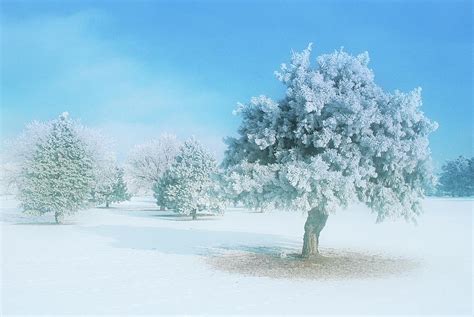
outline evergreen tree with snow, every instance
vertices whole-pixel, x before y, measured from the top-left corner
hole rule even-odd
[[[442,171],[440,174],[439,181],[437,187],[438,194],[442,195],[446,195],[454,197],[467,197],[474,196],[474,157],[469,159],[459,155],[457,159],[446,162],[442,167]]]
[[[223,211],[223,199],[220,192],[220,184],[218,178],[218,169],[216,161],[212,156],[200,143],[193,139],[189,139],[183,144],[180,149],[173,164],[154,185],[154,195],[157,200],[158,205],[174,211],[181,214],[191,215],[194,221],[197,217],[197,213],[201,211],[219,213]]]
[[[50,212],[54,212],[56,222],[61,224],[65,215],[74,213],[86,205],[93,179],[92,168],[92,159],[88,153],[85,145],[74,128],[73,123],[68,117],[68,113],[63,113],[58,119],[52,122],[50,130],[46,133],[44,138],[39,138],[30,157],[25,160],[20,176],[19,200],[24,211],[42,214]]]
[[[108,209],[111,203],[120,202],[130,200],[131,196],[127,190],[127,186],[124,180],[124,172],[122,168],[118,167],[113,163],[101,168],[96,174],[94,181],[94,186],[92,190],[92,201],[99,204],[105,204],[106,209],[107,207]]]
[[[242,122],[238,131],[238,137],[227,139],[228,147],[223,164],[227,171],[226,179],[235,196],[250,207],[263,204],[255,197],[264,198],[267,208],[283,208],[307,211],[302,252],[304,258],[318,255],[319,236],[327,221],[329,214],[358,201],[366,204],[377,216],[377,222],[389,217],[403,217],[408,220],[413,220],[422,212],[421,200],[424,196],[424,190],[433,180],[430,164],[430,154],[428,136],[438,126],[426,118],[421,110],[421,88],[408,93],[397,91],[391,93],[383,91],[374,81],[374,74],[368,66],[369,58],[367,53],[353,56],[341,50],[317,57],[317,64],[314,68],[310,62],[311,45],[301,53],[294,53],[289,65],[283,64],[276,76],[286,87],[286,96],[277,102],[265,96],[252,98],[249,104],[240,105],[236,112],[242,116]]]

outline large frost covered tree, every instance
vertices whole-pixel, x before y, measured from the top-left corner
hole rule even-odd
[[[315,67],[310,64],[311,45],[302,52],[293,54],[289,65],[283,64],[275,76],[286,86],[286,96],[278,102],[264,96],[252,98],[248,104],[239,105],[237,112],[243,117],[237,137],[227,139],[228,147],[223,164],[227,171],[226,179],[236,195],[248,205],[262,204],[262,197],[267,203],[267,207],[294,209],[307,211],[302,252],[303,258],[318,255],[319,236],[330,214],[340,207],[345,208],[349,203],[359,201],[366,204],[377,216],[378,222],[388,217],[403,217],[409,221],[421,213],[421,199],[427,186],[433,180],[430,164],[429,135],[438,125],[426,118],[420,108],[422,103],[420,87],[408,93],[397,91],[392,93],[386,92],[374,82],[374,74],[368,66],[369,57],[366,52],[355,57],[341,50],[319,56]]]
[[[153,185],[157,182],[166,170],[170,168],[173,163],[180,146],[180,143],[176,136],[171,134],[163,134],[158,138],[149,142],[135,146],[130,153],[126,165],[126,173],[129,183],[134,187],[135,191],[148,192],[152,189]]]
[[[447,161],[442,167],[437,188],[439,194],[460,197],[465,197],[474,196],[474,157],[469,159],[461,156],[454,160]]]
[[[74,213],[85,205],[90,193],[91,184],[93,180],[92,166],[92,158],[88,153],[86,145],[82,142],[67,113],[63,113],[59,118],[51,123],[49,131],[43,137],[38,137],[30,156],[25,159],[20,173],[19,200],[24,211],[42,214],[53,211],[57,223],[61,223],[65,215]]]
[[[194,139],[189,139],[181,146],[173,164],[154,185],[154,195],[157,200],[158,205],[172,210],[175,212],[192,216],[194,221],[197,217],[197,213],[201,211],[219,213],[223,211],[223,200],[220,189],[220,182],[218,178],[218,168],[216,160],[213,157],[201,144]]]

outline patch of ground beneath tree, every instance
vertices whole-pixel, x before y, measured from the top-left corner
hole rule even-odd
[[[296,253],[272,253],[250,252],[226,252],[209,256],[205,260],[210,266],[223,271],[251,276],[293,279],[334,279],[339,280],[352,279],[382,278],[405,274],[414,270],[421,264],[415,259],[378,254],[372,254],[368,252],[359,252],[347,250],[331,249],[321,249],[320,255],[307,259]]]

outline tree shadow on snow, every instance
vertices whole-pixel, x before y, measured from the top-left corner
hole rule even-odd
[[[158,227],[138,227],[115,225],[103,225],[91,227],[80,227],[79,230],[88,232],[112,239],[112,247],[140,250],[155,250],[162,253],[184,255],[196,255],[209,256],[221,254],[223,252],[248,252],[248,250],[265,253],[272,252],[279,252],[280,248],[275,248],[272,246],[295,246],[295,241],[288,240],[276,235],[246,233],[242,232],[214,231],[195,229],[181,229]]]
[[[32,226],[64,226],[77,225],[77,222],[67,222],[61,223],[59,224],[53,221],[54,222],[22,222],[14,223],[14,225],[18,225],[23,226],[21,225]]]
[[[54,216],[49,213],[41,216],[22,213],[17,211],[10,213],[4,213],[1,218],[1,222],[6,223],[13,225],[28,226],[60,226],[75,225],[78,223],[72,219],[70,220],[66,219],[63,223],[59,224],[54,220]]]
[[[167,210],[161,210],[157,208],[142,208],[135,210],[122,210],[119,214],[125,214],[129,216],[141,218],[157,218],[169,221],[203,221],[216,220],[220,219],[221,215],[217,214],[207,213],[200,213],[197,215],[197,219],[193,220],[192,216],[183,214],[175,213],[171,211]]]
[[[207,264],[215,269],[231,273],[253,276],[293,279],[319,279],[344,280],[351,279],[384,278],[391,276],[402,275],[419,267],[420,263],[417,259],[398,257],[364,251],[344,250],[325,248],[321,249],[321,256],[310,259],[304,259],[300,256],[301,242],[275,235],[240,232],[216,231],[196,229],[183,229],[156,227],[137,227],[117,225],[102,225],[94,227],[79,227],[80,230],[111,239],[112,247],[128,249],[154,251],[167,254],[202,256]]]
[[[155,215],[154,217],[169,221],[213,221],[221,219],[217,216],[219,215],[209,214],[202,214],[197,216],[197,219],[192,219],[192,216],[179,214],[164,214],[162,215]]]

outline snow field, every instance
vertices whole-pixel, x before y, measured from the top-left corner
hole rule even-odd
[[[207,259],[221,252],[234,252],[277,253],[282,250],[298,252],[301,246],[305,217],[302,213],[276,212],[262,214],[240,209],[229,209],[224,216],[206,216],[196,221],[157,210],[152,199],[139,197],[108,210],[99,208],[84,211],[67,220],[66,225],[54,225],[52,215],[33,217],[20,214],[16,202],[6,196],[0,201],[2,214],[2,314],[220,314],[369,314],[472,314],[472,217],[473,201],[432,199],[424,201],[425,212],[416,226],[399,221],[374,224],[374,217],[363,206],[353,206],[330,217],[321,237],[321,249],[346,250],[415,260],[419,265],[414,269],[399,274],[376,278],[313,280],[251,276],[219,270],[209,264]]]

